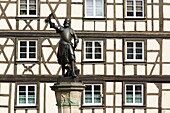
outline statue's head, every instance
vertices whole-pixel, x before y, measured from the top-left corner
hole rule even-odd
[[[66,18],[63,25],[65,26],[63,27],[70,27],[71,21],[69,18]]]

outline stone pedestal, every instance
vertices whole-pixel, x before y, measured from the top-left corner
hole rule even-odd
[[[56,98],[58,109],[58,113],[80,113],[81,98],[82,92],[83,91],[85,87],[84,86],[81,82],[59,82],[57,83],[52,86],[51,87],[52,90],[55,91]]]

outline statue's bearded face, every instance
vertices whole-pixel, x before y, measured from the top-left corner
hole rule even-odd
[[[66,18],[64,22],[64,27],[70,27],[70,22],[71,24],[70,19]]]

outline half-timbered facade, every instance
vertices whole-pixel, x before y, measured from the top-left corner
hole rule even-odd
[[[76,52],[76,58],[77,66],[80,70],[80,79],[86,86],[82,98],[80,113],[170,113],[170,55],[169,51],[170,45],[170,0],[0,0],[0,113],[58,113],[54,92],[49,88],[56,82],[58,77],[61,76],[61,68],[57,61],[57,52],[59,36],[44,20],[51,12],[55,12],[52,21],[57,25],[62,25],[65,18],[71,18],[71,26],[75,31],[80,40]]]

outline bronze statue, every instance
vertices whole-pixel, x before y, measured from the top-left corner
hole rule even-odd
[[[60,38],[58,50],[57,54],[58,62],[62,67],[62,75],[65,76],[72,76],[74,78],[78,76],[78,73],[79,71],[75,65],[75,52],[74,54],[75,48],[76,48],[79,41],[79,40],[74,31],[70,26],[71,20],[68,18],[66,18],[63,25],[65,26],[57,26],[52,22],[51,21],[51,16],[53,16],[53,13],[51,13],[47,18],[45,21],[45,22],[50,24],[50,28],[54,28],[56,31],[56,32],[60,34]],[[74,43],[72,43],[72,39],[74,39]],[[65,71],[65,70],[67,70],[66,74]]]

